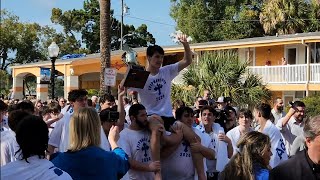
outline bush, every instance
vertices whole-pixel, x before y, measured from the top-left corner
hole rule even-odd
[[[320,95],[315,95],[313,96],[305,97],[305,98],[301,100],[305,103],[306,107],[306,116],[310,117],[318,115],[320,115]]]

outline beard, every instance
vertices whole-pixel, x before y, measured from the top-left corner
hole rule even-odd
[[[144,129],[148,128],[147,127],[147,125],[146,125],[140,121],[138,120],[136,120],[137,125],[141,128]]]
[[[278,106],[277,109],[280,113],[281,112],[283,111],[283,107],[282,106]]]

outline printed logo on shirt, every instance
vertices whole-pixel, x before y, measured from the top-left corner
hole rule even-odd
[[[141,150],[143,154],[143,159],[142,157],[141,162],[147,162],[151,161],[151,158],[149,153],[151,149],[150,148],[149,143],[150,145],[150,140],[147,138],[143,138],[139,140],[137,145],[136,150],[139,151]]]
[[[280,147],[278,147],[276,148],[277,154],[281,161],[282,158],[283,153],[284,154],[286,150],[285,145],[282,138],[281,140],[280,138]]]
[[[163,90],[165,83],[166,85],[166,80],[162,78],[160,78],[153,80],[148,86],[148,90],[150,91],[157,92],[156,101],[158,101],[164,98],[164,94]]]
[[[183,141],[182,144],[184,147],[183,152],[180,152],[180,157],[191,157],[191,153],[189,151],[190,144],[186,141]]]

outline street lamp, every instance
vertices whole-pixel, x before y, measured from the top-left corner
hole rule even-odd
[[[123,41],[122,43],[123,39],[123,21],[124,15],[129,14],[129,10],[130,8],[125,4],[124,4],[123,0],[121,0],[121,33],[120,37],[121,35],[121,39],[120,50],[124,49],[123,48]]]
[[[59,53],[59,49],[58,45],[54,42],[52,42],[48,48],[49,56],[51,60],[52,63],[51,68],[51,77],[50,75],[51,81],[50,79],[51,83],[51,98],[54,99],[54,87],[55,83],[54,85],[55,75],[55,62],[57,58]]]

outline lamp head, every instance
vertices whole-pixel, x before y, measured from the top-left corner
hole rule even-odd
[[[54,42],[52,42],[48,48],[49,56],[50,58],[54,58],[58,57],[59,52],[59,48],[57,44]]]

